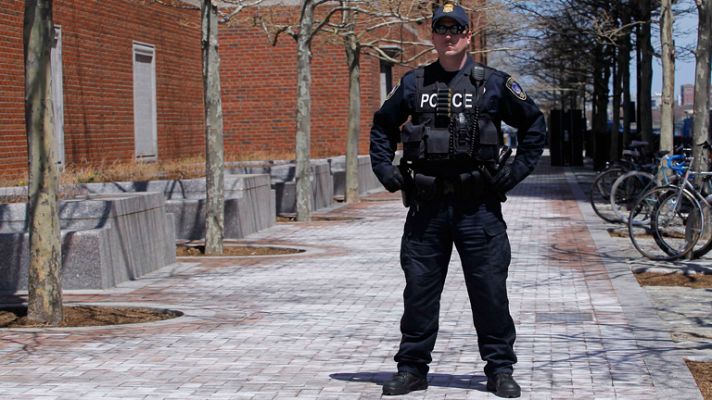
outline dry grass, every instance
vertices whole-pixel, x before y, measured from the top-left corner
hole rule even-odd
[[[194,156],[185,158],[172,160],[164,160],[153,162],[119,161],[82,162],[69,165],[60,173],[60,185],[66,185],[101,182],[136,181],[143,181],[161,179],[187,179],[205,177],[205,156]],[[226,150],[225,155],[225,163],[234,162],[265,160],[294,160],[294,152],[281,152],[261,151],[246,153],[235,152]],[[20,175],[0,177],[0,187],[26,186],[28,181],[27,173]]]
[[[142,181],[158,179],[187,179],[205,176],[205,159],[201,157],[191,157],[177,160],[168,160],[156,162],[121,162],[117,161],[111,162],[103,161],[95,163],[86,162],[69,165],[60,173],[59,181],[61,186],[86,183],[128,181]],[[28,181],[28,176],[26,174],[21,176],[13,176],[0,179],[0,187],[26,186]]]
[[[62,199],[74,198],[83,194],[75,185],[88,183],[105,182],[136,181],[144,181],[160,179],[172,180],[205,177],[205,160],[201,157],[193,157],[179,160],[169,160],[158,162],[102,162],[94,164],[84,163],[69,166],[62,171],[59,178],[60,186],[58,197]],[[24,176],[0,180],[0,187],[26,186],[28,177]],[[27,202],[26,195],[18,195],[4,196],[0,197],[0,204],[19,202]]]
[[[225,161],[228,162],[254,161],[267,160],[294,160],[295,156],[294,152],[258,151],[253,151],[248,153],[244,153],[239,151],[230,151],[226,150],[225,155]],[[322,155],[312,154],[313,157],[320,157]],[[334,156],[332,154],[328,156]]]
[[[90,183],[132,181],[171,180],[199,178],[205,177],[205,159],[202,155],[173,160],[163,160],[155,162],[118,161],[85,162],[68,165],[61,173],[59,178],[60,184],[59,198],[63,199],[72,198],[81,195],[72,185]],[[285,152],[271,152],[265,151],[246,154],[235,152],[225,151],[225,163],[261,160],[293,160],[293,153]],[[25,174],[0,178],[0,187],[11,187],[26,186],[29,178]],[[27,202],[25,195],[0,196],[0,204],[18,202]]]
[[[159,179],[187,179],[205,176],[205,160],[200,156],[176,160],[168,160],[156,162],[103,162],[96,164],[85,163],[69,166],[61,173],[60,184],[65,185],[100,182],[137,181],[145,181]]]

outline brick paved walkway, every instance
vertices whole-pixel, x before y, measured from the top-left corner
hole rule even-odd
[[[295,256],[251,258],[188,259],[136,281],[108,291],[65,293],[66,302],[102,302],[156,305],[185,311],[185,317],[159,323],[103,328],[24,330],[0,330],[0,399],[372,399],[380,397],[380,383],[394,371],[392,356],[398,345],[403,281],[398,251],[405,211],[397,196],[382,194],[372,196],[356,206],[337,209],[329,214],[354,219],[281,224],[250,237],[250,243],[276,243],[308,248],[306,253]],[[659,319],[655,304],[629,273],[631,255],[621,241],[611,238],[589,210],[577,181],[586,172],[550,167],[545,159],[536,173],[513,191],[504,207],[514,254],[509,282],[512,313],[518,330],[516,376],[523,387],[523,399],[700,399],[700,394],[681,357],[705,353],[701,342],[672,342],[673,323]],[[495,399],[486,389],[458,258],[454,256],[441,309],[441,331],[434,353],[429,390],[402,397],[411,399]]]

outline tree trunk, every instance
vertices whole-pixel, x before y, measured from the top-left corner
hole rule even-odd
[[[311,97],[310,91],[311,83],[311,46],[314,12],[314,4],[312,0],[302,0],[302,11],[300,21],[300,27],[297,39],[297,108],[296,123],[297,127],[296,138],[296,201],[297,221],[311,221],[312,203],[310,161],[310,131]]]
[[[638,125],[640,121],[640,108],[641,88],[639,82],[639,77],[638,72],[641,68],[641,50],[637,43],[635,47],[636,51],[636,105],[635,109],[636,117],[636,131],[639,132]],[[638,24],[635,28],[636,38],[636,43],[637,41],[639,36],[639,32],[641,28]]]
[[[218,52],[218,23],[217,6],[212,4],[211,0],[203,0],[201,4],[202,48],[206,147],[206,206],[205,255],[219,255],[223,253],[224,226],[224,160],[223,137],[223,119],[219,70],[220,59]]]
[[[594,50],[596,54],[594,66],[594,92],[593,96],[594,108],[594,113],[592,117],[594,138],[594,169],[599,170],[603,169],[608,154],[607,149],[607,138],[608,134],[607,119],[608,91],[608,84],[610,77],[610,67],[605,59],[605,49],[602,45],[598,45]]]
[[[705,154],[701,146],[706,141],[712,142],[709,131],[710,121],[710,106],[709,102],[710,84],[710,62],[712,42],[712,0],[695,0],[698,11],[698,33],[696,51],[696,61],[694,95],[694,103],[693,107],[694,113],[693,140],[694,145],[693,149],[694,163],[693,168],[696,170],[708,170]]]
[[[625,147],[630,141],[631,115],[630,105],[632,101],[630,91],[630,54],[631,46],[630,41],[631,33],[631,29],[626,29],[621,40],[620,51],[626,56],[619,59],[619,72],[621,76],[621,82],[623,94],[623,131],[622,146]],[[630,23],[630,13],[627,9],[622,12],[622,22],[624,25]]]
[[[638,46],[640,49],[640,62],[638,72],[638,79],[639,97],[638,101],[639,115],[639,119],[637,122],[637,129],[641,139],[652,144],[652,68],[653,50],[651,42],[651,0],[639,0],[639,12],[640,19],[643,24],[638,31]]]
[[[50,52],[54,41],[51,0],[26,0],[24,18],[25,105],[25,113],[29,152],[29,195],[28,214],[30,229],[29,233],[28,310],[28,319],[41,324],[58,325],[63,321],[61,278],[61,241],[59,219],[57,205],[57,192],[58,184],[53,132],[53,113],[51,91],[51,75]]]
[[[621,52],[620,46],[612,49],[612,59],[617,60],[613,65],[613,86],[612,109],[612,118],[610,138],[611,138],[609,160],[618,160],[620,157],[619,140],[620,142],[620,134],[619,130],[620,126],[620,115],[622,92],[621,88],[622,80],[620,69],[622,63],[621,59],[627,56]]]
[[[345,199],[346,203],[354,203],[359,201],[358,162],[358,152],[360,128],[360,50],[357,37],[354,35],[347,35],[344,39],[349,75],[349,106],[346,159]]]
[[[661,47],[663,91],[662,92],[660,144],[660,151],[672,152],[674,145],[673,133],[674,113],[673,114],[674,105],[673,101],[674,95],[674,71],[675,67],[674,56],[674,47],[672,35],[673,17],[671,6],[672,0],[661,0],[661,16],[660,20],[661,30]]]

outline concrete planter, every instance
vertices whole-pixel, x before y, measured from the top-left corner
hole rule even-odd
[[[60,202],[60,217],[62,252],[62,284],[64,289],[98,289],[112,287],[121,282],[136,279],[147,273],[175,262],[175,235],[172,215],[166,213],[163,196],[157,193],[126,193],[116,194],[89,195],[86,199],[69,200]],[[4,255],[0,261],[0,290],[10,291],[27,289],[27,272],[29,261],[29,236],[27,232],[25,219],[26,207],[24,203],[0,205],[0,253]]]
[[[80,189],[89,193],[111,193],[156,192],[163,194],[166,201],[166,211],[175,215],[175,230],[177,239],[196,240],[204,238],[205,232],[206,183],[205,178],[180,180],[160,180],[144,182],[126,182],[96,183],[80,185]],[[234,239],[241,238],[276,224],[275,195],[270,186],[270,176],[253,174],[239,175],[225,174],[224,179],[225,219],[225,237]]]
[[[277,160],[266,162],[262,161],[231,163],[225,169],[236,174],[268,174],[271,179],[271,186],[275,193],[277,214],[291,214],[296,212],[296,182],[295,178],[296,164],[292,161]],[[334,196],[344,197],[345,177],[345,157],[341,156],[328,159],[317,159],[311,160],[312,205],[315,211],[335,206]],[[359,182],[359,191],[361,195],[384,190],[382,186],[371,170],[370,156],[358,156]]]
[[[358,171],[359,195],[364,195],[385,190],[380,183],[372,170],[369,156],[358,156]],[[346,163],[345,156],[342,156],[329,159],[334,183],[334,195],[343,197],[345,194],[345,175]]]
[[[291,214],[296,212],[296,163],[284,161],[274,161],[266,163],[247,162],[241,163],[232,163],[226,167],[230,173],[269,174],[271,181],[271,187],[275,192],[276,214]],[[313,211],[334,206],[333,191],[333,180],[328,160],[311,160],[311,177],[312,201]]]

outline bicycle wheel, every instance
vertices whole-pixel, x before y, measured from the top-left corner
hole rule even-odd
[[[692,250],[700,237],[703,229],[703,216],[700,204],[691,192],[677,188],[660,196],[651,216],[651,222],[652,234],[659,247],[673,259],[681,258]]]
[[[670,261],[683,257],[691,251],[699,238],[703,221],[703,215],[699,203],[691,192],[673,186],[663,186],[654,188],[641,195],[631,210],[628,221],[628,230],[631,241],[638,252],[647,258],[658,261]]]
[[[613,184],[618,177],[624,174],[626,170],[616,168],[612,168],[600,173],[594,180],[589,197],[589,201],[595,213],[605,221],[614,223],[620,221],[612,210],[610,199],[610,195]]]
[[[705,222],[703,231],[693,251],[693,258],[701,258],[712,250],[712,176],[705,176],[701,190],[704,201],[700,201],[703,212],[703,221]]]
[[[612,186],[610,195],[611,209],[614,214],[619,221],[624,222],[627,218],[635,203],[639,196],[656,185],[655,176],[649,173],[640,171],[630,171],[617,178]]]
[[[702,225],[703,227],[699,237],[693,249],[692,254],[692,259],[700,258],[707,254],[712,248],[712,224],[710,223],[712,220],[712,211],[708,203],[700,202],[702,209]]]

